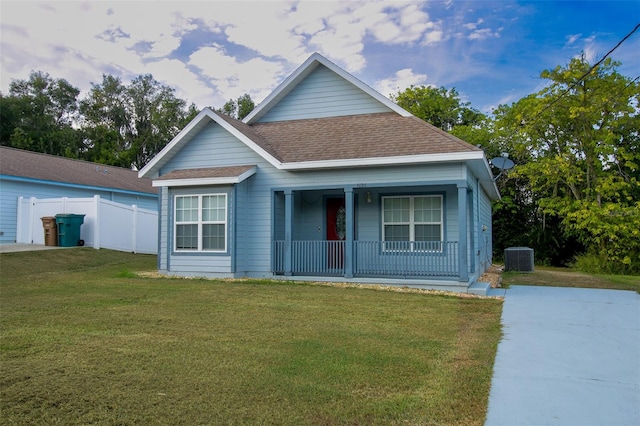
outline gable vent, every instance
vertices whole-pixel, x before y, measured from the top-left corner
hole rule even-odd
[[[505,271],[534,272],[534,251],[532,248],[524,247],[512,247],[505,249]]]

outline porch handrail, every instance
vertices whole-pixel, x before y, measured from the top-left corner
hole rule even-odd
[[[398,241],[363,241],[355,240],[354,245],[354,276],[418,277],[459,277],[458,252],[459,245],[457,241],[430,241],[420,242]],[[324,240],[298,241],[293,240],[292,245],[291,274],[298,275],[339,276],[344,274],[344,266],[345,246],[344,241],[328,241]],[[285,241],[274,241],[273,272],[279,274],[285,274]]]
[[[292,269],[291,273],[299,275],[344,275],[344,269],[345,241],[321,240],[313,240],[307,241],[295,240],[291,242],[292,246]],[[281,274],[286,273],[285,268],[285,241],[274,241],[274,248],[273,271],[277,274]]]
[[[458,241],[423,241],[419,242],[405,241],[355,241],[355,274],[362,276],[391,276],[414,277],[455,277],[459,276],[458,263]]]

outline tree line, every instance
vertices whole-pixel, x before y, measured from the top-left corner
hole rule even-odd
[[[196,107],[177,97],[174,89],[157,81],[150,74],[140,75],[126,85],[119,77],[104,75],[101,83],[93,83],[87,95],[80,99],[80,90],[64,79],[54,79],[47,72],[33,71],[27,80],[12,80],[7,95],[0,93],[0,145],[127,168],[140,169],[149,161],[187,124],[199,113]],[[245,94],[236,100],[229,100],[219,111],[237,118],[244,118],[255,106],[249,95]]]
[[[547,82],[543,89],[509,105],[501,105],[489,116],[485,116],[460,99],[454,89],[423,87],[411,87],[395,95],[394,100],[402,107],[468,142],[483,147],[489,159],[507,153],[517,166],[496,180],[502,199],[493,203],[493,237],[494,255],[501,257],[505,248],[513,246],[526,246],[534,248],[536,261],[557,266],[572,264],[588,272],[605,273],[640,273],[640,88],[637,77],[633,79],[623,76],[617,70],[621,64],[608,59],[593,67],[583,56],[570,61],[566,66],[542,71],[540,77]]]
[[[455,88],[412,86],[391,96],[395,102],[416,116],[483,149],[489,159],[507,153],[517,166],[495,180],[502,197],[493,203],[493,237],[494,257],[501,258],[506,247],[525,246],[534,248],[537,262],[559,266],[573,264],[589,272],[614,273],[640,273],[640,86],[637,81],[618,73],[620,63],[607,59],[593,66],[583,57],[572,59],[566,66],[542,71],[540,77],[547,82],[543,89],[509,105],[501,105],[487,116],[462,100]],[[150,75],[142,75],[125,84],[117,77],[105,74],[101,83],[93,84],[84,99],[79,99],[80,91],[63,79],[54,79],[44,72],[32,72],[27,80],[12,80],[8,95],[0,94],[0,141],[2,145],[118,166],[140,169],[174,137],[198,112],[195,107],[176,97],[173,89],[158,82]],[[227,101],[218,111],[242,119],[256,107],[249,94]]]

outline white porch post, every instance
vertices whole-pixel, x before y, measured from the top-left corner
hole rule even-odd
[[[345,241],[344,270],[344,274],[345,278],[353,278],[354,274],[354,260],[353,256],[354,252],[353,248],[354,242],[354,193],[352,187],[347,187],[344,189],[345,193],[345,201],[346,219],[345,224],[346,228]]]
[[[467,233],[467,225],[468,221],[467,216],[467,184],[466,182],[458,184],[458,224],[459,230],[458,257],[459,281],[467,282],[469,277],[468,273],[467,250],[468,252]]]
[[[293,217],[293,192],[290,188],[284,191],[285,199],[285,231],[284,254],[284,276],[292,276],[292,239]]]

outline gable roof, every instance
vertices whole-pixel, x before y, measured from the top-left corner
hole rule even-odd
[[[52,182],[113,190],[124,192],[142,193],[152,195],[157,195],[157,189],[153,188],[151,179],[139,179],[136,171],[118,167],[50,155],[6,147],[0,147],[0,175],[32,180]]]
[[[495,197],[499,197],[487,160],[482,150],[457,138],[450,134],[417,118],[318,54],[314,54],[241,122],[230,117],[205,108],[157,155],[139,172],[139,176],[157,179],[163,166],[169,162],[177,152],[211,122],[215,122],[276,168],[282,170],[303,170],[390,165],[421,164],[440,162],[466,162],[473,170],[489,193]],[[319,65],[325,66],[372,96],[393,111],[366,114],[266,122],[259,122],[259,118],[263,116]]]
[[[275,152],[268,142],[262,139],[262,137],[253,131],[251,127],[239,121],[220,113],[215,112],[209,108],[205,108],[170,142],[144,167],[137,173],[141,177],[157,178],[162,167],[169,162],[177,152],[203,129],[207,125],[212,122],[215,122],[277,168],[281,164],[274,156]]]
[[[398,114],[406,117],[411,116],[411,114],[387,98],[318,53],[314,53],[286,79],[249,114],[243,120],[244,123],[252,124],[256,122],[262,117],[320,65],[324,66],[390,109]]]

